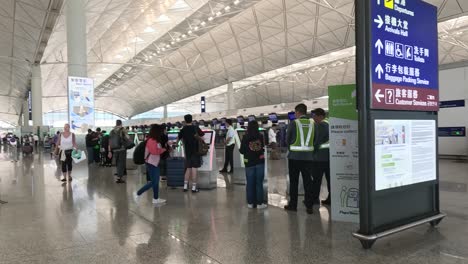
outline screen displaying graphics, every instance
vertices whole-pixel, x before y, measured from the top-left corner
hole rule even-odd
[[[248,119],[249,122],[257,120],[255,119],[257,118],[253,115],[250,115],[249,114]]]
[[[289,112],[288,114],[288,118],[291,122],[292,121],[296,119],[295,116],[295,112]]]
[[[436,122],[433,120],[375,120],[375,187],[377,191],[398,187],[429,181],[436,180]]]
[[[272,123],[276,123],[278,122],[278,118],[277,114],[273,113],[271,114],[269,114],[269,119]]]
[[[87,129],[94,127],[95,118],[94,105],[94,85],[93,80],[88,78],[74,77],[68,77],[68,82],[69,120],[72,130],[73,130],[79,133],[86,133]]]
[[[203,131],[205,135],[204,134],[203,138],[206,144],[210,145],[211,144],[213,132],[211,131]]]

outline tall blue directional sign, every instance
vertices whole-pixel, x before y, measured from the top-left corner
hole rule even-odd
[[[372,101],[371,108],[376,109],[399,110],[432,111],[437,111],[439,98],[438,85],[438,41],[437,8],[421,0],[371,0],[371,33],[372,55],[371,59],[372,81]]]

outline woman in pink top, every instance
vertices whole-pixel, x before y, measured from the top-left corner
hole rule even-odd
[[[148,138],[146,142],[146,148],[145,152],[147,171],[150,176],[151,182],[146,183],[139,191],[138,189],[137,195],[140,196],[145,192],[151,188],[153,188],[153,204],[163,204],[167,201],[159,198],[159,184],[160,170],[159,165],[160,159],[160,155],[167,150],[160,145],[163,132],[162,127],[158,125],[153,125],[150,130]]]

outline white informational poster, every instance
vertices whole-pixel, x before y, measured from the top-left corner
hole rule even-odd
[[[88,78],[76,77],[72,77],[68,77],[69,115],[69,119],[70,125],[73,131],[80,133],[86,133],[88,129],[94,127],[95,120],[94,101],[94,84],[93,79]]]
[[[330,86],[328,91],[329,95],[330,151],[331,198],[331,220],[338,221],[359,223],[359,162],[358,139],[358,118],[356,108],[356,89],[355,85]]]
[[[429,181],[436,180],[436,122],[433,120],[375,120],[375,187],[376,191],[414,184]]]

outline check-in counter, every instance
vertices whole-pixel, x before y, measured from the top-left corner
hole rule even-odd
[[[202,166],[198,170],[198,181],[197,186],[201,189],[213,189],[217,187],[218,166],[216,160],[216,153],[215,142],[216,134],[214,130],[204,128],[203,131],[205,135],[203,137],[204,141],[209,145],[209,149],[208,154],[202,157]],[[178,135],[179,131],[174,131],[172,130],[168,132],[169,144],[172,145],[176,145]],[[183,144],[180,141],[180,144],[176,146],[176,150],[173,150],[176,157],[186,158],[185,157]]]

